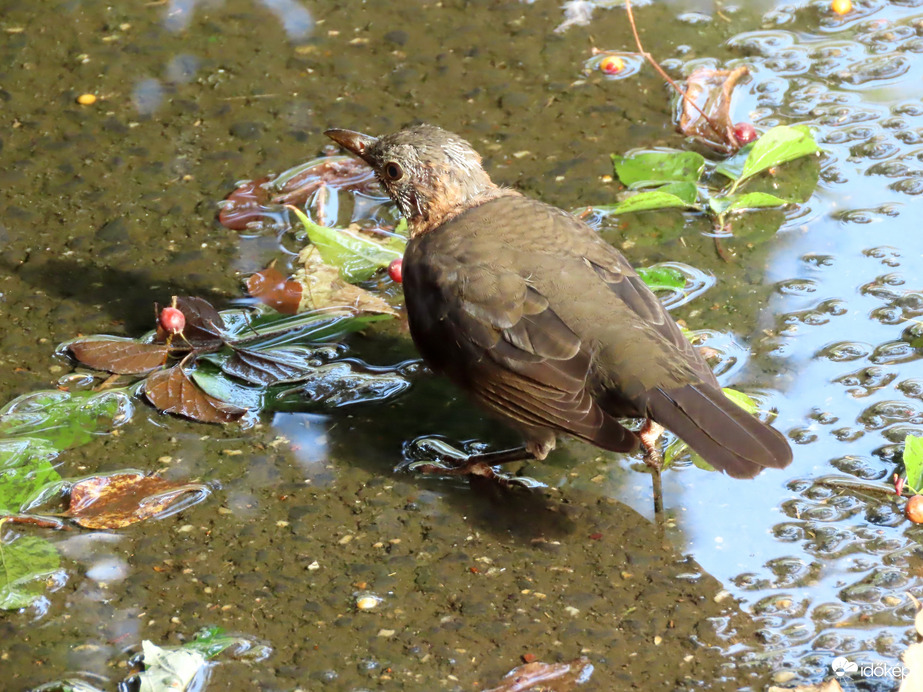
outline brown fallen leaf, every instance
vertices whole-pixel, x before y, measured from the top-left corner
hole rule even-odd
[[[301,304],[303,289],[302,284],[286,277],[272,264],[266,268],[251,275],[246,281],[246,287],[249,294],[282,314],[293,315],[297,313]]]
[[[219,400],[203,392],[185,373],[181,363],[148,376],[144,384],[144,392],[149,401],[162,412],[180,415],[202,422],[215,423],[226,423],[235,421],[245,414],[247,410]]]
[[[350,284],[341,278],[339,269],[323,262],[314,246],[308,246],[299,254],[299,260],[302,266],[295,272],[294,278],[303,288],[299,312],[328,308],[342,308],[346,312],[354,314],[368,313],[395,315],[399,314],[384,299],[360,287]]]
[[[524,692],[531,690],[540,684],[542,692],[567,692],[588,681],[593,671],[593,666],[587,658],[581,657],[568,663],[551,664],[538,661],[532,662],[515,668],[505,675],[500,685],[483,692]]]
[[[310,197],[321,188],[327,187],[333,190],[350,190],[373,196],[383,195],[372,171],[363,161],[351,156],[339,155],[319,158],[299,165],[275,177],[266,177],[243,183],[227,197],[219,213],[219,222],[226,227],[236,230],[245,230],[250,224],[274,217],[285,204],[303,207]]]
[[[157,517],[174,507],[180,497],[190,492],[200,495],[183,503],[184,508],[205,498],[210,492],[208,486],[196,483],[178,483],[155,476],[149,476],[139,473],[117,473],[109,475],[95,476],[78,482],[72,485],[69,508],[62,516],[70,517],[81,526],[92,529],[109,529],[120,528],[143,520]]]
[[[732,70],[715,70],[704,68],[697,68],[688,76],[682,100],[679,129],[682,134],[692,137],[712,148],[726,153],[738,150],[742,145],[736,138],[730,112],[733,88],[750,72],[745,65]]]
[[[118,374],[144,374],[161,366],[165,361],[170,349],[166,344],[146,344],[124,339],[110,338],[106,339],[88,339],[71,342],[66,349],[81,363],[92,368]]]

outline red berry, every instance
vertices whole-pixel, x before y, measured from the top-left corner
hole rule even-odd
[[[402,258],[397,258],[391,262],[388,268],[388,272],[391,279],[396,283],[402,283]]]
[[[905,516],[911,521],[915,523],[923,523],[923,495],[914,495],[908,499],[905,509]]]
[[[161,325],[167,332],[175,334],[183,331],[186,321],[184,314],[178,309],[174,307],[166,307],[161,311],[159,319]]]
[[[613,75],[622,72],[625,67],[624,61],[620,57],[614,56],[606,56],[599,64],[599,69],[605,74]]]
[[[747,144],[757,139],[758,135],[757,130],[749,123],[745,122],[741,122],[734,125],[734,135],[740,144]]]

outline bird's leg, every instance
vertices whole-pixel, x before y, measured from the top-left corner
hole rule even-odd
[[[652,471],[652,479],[655,516],[659,516],[663,510],[663,505],[661,475],[662,455],[658,447],[660,437],[664,431],[664,427],[647,418],[642,428],[638,433],[643,451],[643,461]]]

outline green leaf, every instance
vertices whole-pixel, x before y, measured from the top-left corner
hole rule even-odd
[[[675,269],[668,267],[655,267],[651,268],[636,268],[637,273],[647,286],[653,290],[670,290],[683,289],[686,285],[686,279],[684,275]]]
[[[740,210],[784,206],[793,202],[772,194],[761,192],[749,192],[743,194],[734,196],[730,205],[726,211],[728,212]]]
[[[353,283],[369,279],[379,269],[386,268],[393,260],[403,256],[403,248],[407,243],[398,236],[391,236],[386,243],[378,242],[345,229],[337,229],[321,226],[313,222],[300,210],[294,207],[289,207],[302,223],[312,244],[317,248],[324,262],[339,268],[341,277],[348,282]]]
[[[807,125],[776,126],[765,133],[755,142],[745,162],[740,177],[741,181],[769,168],[820,151]]]
[[[742,175],[745,163],[755,143],[751,142],[727,159],[717,165],[714,170],[719,173],[735,181],[739,179]]]
[[[83,444],[91,440],[93,436],[110,430],[125,422],[130,416],[133,409],[131,399],[124,391],[112,390],[98,393],[81,391],[71,392],[49,390],[31,393],[14,399],[0,410],[0,437],[21,437],[40,438],[48,442],[59,451]]]
[[[687,182],[696,183],[704,170],[705,160],[699,153],[685,151],[676,151],[672,152],[647,152],[628,157],[612,155],[615,171],[620,181],[630,188],[653,186],[671,182]]]
[[[749,192],[741,194],[737,194],[726,197],[718,197],[710,198],[709,203],[712,210],[720,207],[721,211],[715,213],[728,213],[736,211],[743,211],[748,209],[769,208],[786,205],[793,202],[771,194],[762,192]]]
[[[682,209],[692,206],[677,195],[656,190],[643,192],[633,195],[615,205],[604,205],[596,208],[604,211],[617,214],[662,209],[678,208]]]
[[[193,640],[183,645],[184,649],[197,651],[207,659],[213,658],[229,647],[233,646],[246,639],[236,636],[227,635],[222,627],[210,626],[204,628],[198,632]]]
[[[44,578],[58,570],[60,566],[59,556],[54,546],[46,540],[35,536],[22,535],[8,543],[0,542],[0,609],[9,610],[17,610],[28,606],[45,592]]]
[[[219,371],[213,370],[209,367],[200,367],[193,370],[190,375],[195,384],[207,394],[221,401],[236,406],[253,410],[259,410],[263,408],[263,389],[244,385],[231,379]]]
[[[914,491],[922,491],[921,484],[923,484],[923,436],[906,435],[903,455],[903,459],[905,468],[906,482]]]
[[[16,438],[0,440],[0,513],[17,513],[21,511],[24,504],[36,497],[41,489],[62,479],[51,462],[59,452],[50,443],[39,438]]]
[[[698,195],[698,186],[693,182],[677,182],[673,183],[669,183],[658,188],[656,191],[671,194],[676,196],[683,200],[690,207],[696,206]]]
[[[733,389],[727,388],[723,388],[723,393],[732,401],[741,408],[749,413],[754,414],[759,410],[758,404],[753,398],[748,395]]]

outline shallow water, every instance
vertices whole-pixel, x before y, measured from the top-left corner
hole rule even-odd
[[[63,454],[57,470],[66,478],[129,467],[214,483],[211,499],[176,516],[114,532],[39,533],[40,529],[4,528],[4,537],[32,533],[53,540],[63,557],[62,570],[33,609],[0,615],[0,659],[10,690],[75,676],[113,690],[143,638],[167,645],[189,640],[202,625],[218,624],[273,649],[266,659],[219,657],[208,689],[467,689],[491,686],[527,652],[549,661],[591,657],[597,687],[759,689],[767,680],[809,682],[829,677],[834,656],[893,666],[911,637],[912,608],[907,591],[923,598],[921,533],[890,499],[817,482],[827,476],[886,481],[898,470],[903,436],[923,429],[918,319],[923,311],[923,248],[914,211],[921,190],[923,8],[916,2],[861,2],[846,18],[831,16],[824,3],[765,3],[738,8],[693,2],[651,3],[635,10],[647,47],[679,77],[697,65],[750,66],[752,77],[739,91],[734,114],[759,126],[807,122],[823,147],[819,187],[774,235],[722,240],[732,261],[720,260],[701,220],[665,215],[602,221],[602,232],[639,265],[676,260],[715,274],[717,284],[674,312],[692,328],[713,329],[712,344],[737,358],[725,383],[762,393],[796,450],[792,466],[744,483],[689,467],[665,474],[666,536],[651,525],[650,483],[635,461],[567,441],[545,462],[522,470],[553,489],[536,495],[393,473],[404,442],[428,433],[504,446],[515,438],[471,409],[448,384],[423,376],[393,402],[276,415],[255,429],[220,429],[162,417],[143,405],[121,432]],[[613,202],[609,153],[683,142],[671,126],[670,95],[649,67],[615,81],[585,69],[591,47],[632,50],[623,9],[599,2],[590,24],[554,33],[566,16],[558,3],[316,4],[228,2],[111,6],[93,2],[0,2],[0,101],[7,126],[0,134],[0,259],[2,399],[51,386],[72,366],[53,355],[55,345],[81,332],[137,335],[150,326],[154,303],[177,293],[205,296],[222,307],[240,295],[239,277],[284,254],[274,234],[234,234],[215,225],[215,204],[238,180],[286,169],[319,153],[330,125],[383,133],[418,118],[461,132],[473,142],[495,179],[568,209]],[[391,366],[414,356],[404,335],[371,331],[348,342],[356,357]],[[893,674],[853,679],[854,689],[892,689]],[[375,612],[356,612],[355,598],[368,591],[385,599]],[[100,97],[91,107],[75,103],[87,91]],[[775,211],[752,218],[768,227]]]

